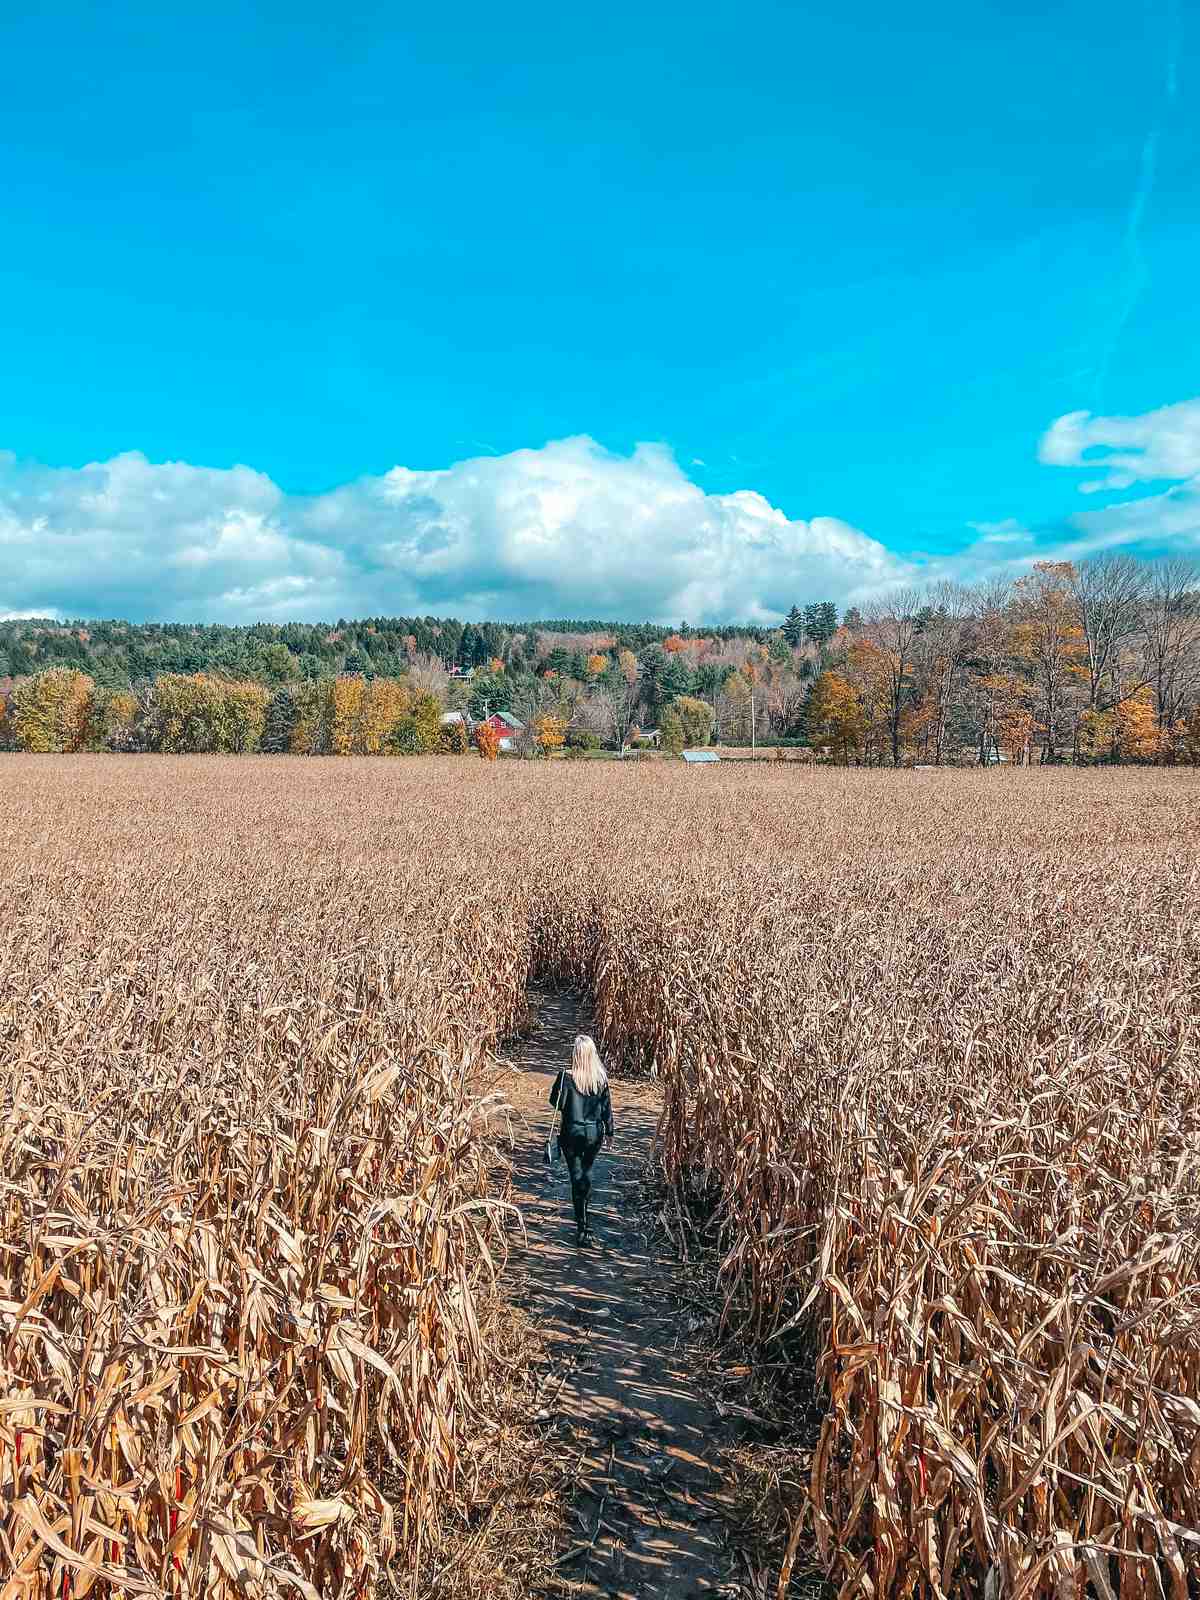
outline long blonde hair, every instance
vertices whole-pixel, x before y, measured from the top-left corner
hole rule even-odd
[[[607,1085],[607,1075],[593,1039],[587,1035],[578,1035],[575,1039],[572,1057],[571,1074],[576,1090],[583,1095],[600,1093]]]

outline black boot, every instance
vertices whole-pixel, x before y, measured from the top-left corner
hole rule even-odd
[[[585,1245],[590,1245],[594,1243],[594,1237],[590,1228],[589,1213],[590,1201],[586,1198],[583,1204],[582,1213],[581,1242]]]
[[[582,1247],[588,1242],[586,1216],[586,1203],[577,1195],[574,1199],[574,1206],[576,1225],[576,1241],[577,1247]]]

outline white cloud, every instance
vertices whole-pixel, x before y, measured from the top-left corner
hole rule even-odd
[[[1102,417],[1083,411],[1071,413],[1056,420],[1041,439],[1038,458],[1045,464],[1105,469],[1106,476],[1080,485],[1084,493],[1106,488],[1125,489],[1138,482],[1168,479],[1181,480],[1200,474],[1200,398],[1133,417]],[[1088,455],[1092,450],[1109,450],[1108,455]]]
[[[974,522],[967,524],[980,535],[979,543],[985,545],[1029,543],[1033,541],[1034,535],[1013,518],[1007,518],[997,522]]]
[[[1080,483],[1080,491],[1089,494],[1106,489],[1126,490],[1137,483],[1174,480],[1167,489],[1149,496],[1070,517],[1069,526],[1076,538],[1069,553],[1084,554],[1116,545],[1193,552],[1200,548],[1200,398],[1131,417],[1104,417],[1085,412],[1070,413],[1055,421],[1040,441],[1039,460],[1051,465],[1102,469],[1103,476]]]
[[[135,452],[77,469],[46,468],[0,452],[0,619],[23,615],[250,621],[437,612],[475,618],[602,617],[709,623],[728,620],[774,622],[793,601],[824,597],[848,605],[902,583],[947,577],[969,582],[997,572],[1019,573],[1040,556],[1077,557],[1109,546],[1200,551],[1200,404],[1200,399],[1135,417],[1109,418],[1079,412],[1057,419],[1041,440],[1040,457],[1049,465],[1099,468],[1105,488],[1175,478],[1167,490],[1070,517],[1051,542],[1014,519],[970,524],[975,542],[953,555],[904,558],[837,517],[793,520],[754,489],[707,495],[661,445],[639,445],[630,456],[613,455],[585,436],[501,455],[486,454],[434,471],[396,467],[316,496],[288,496],[266,476],[243,466],[225,470],[152,462]]]
[[[45,614],[243,620],[439,611],[479,617],[602,616],[704,621],[774,619],[797,597],[818,595],[846,601],[905,579],[912,569],[862,532],[835,518],[792,520],[755,491],[705,495],[662,446],[644,445],[623,458],[582,437],[422,472],[401,466],[314,497],[287,496],[268,478],[243,466],[221,471],[176,463],[153,464],[136,452],[78,469],[52,469],[0,457],[0,542],[4,575],[0,603]]]

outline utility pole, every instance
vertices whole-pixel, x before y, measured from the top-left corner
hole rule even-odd
[[[752,733],[752,750],[756,749],[756,722],[754,690],[752,686],[751,691],[751,711]]]

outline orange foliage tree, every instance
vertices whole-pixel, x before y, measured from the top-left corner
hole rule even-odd
[[[541,714],[535,718],[534,725],[535,741],[542,753],[547,756],[562,748],[565,738],[567,723],[564,717],[551,714]]]
[[[499,751],[500,739],[496,729],[486,722],[482,722],[475,730],[475,744],[481,758],[486,761],[496,761]]]

